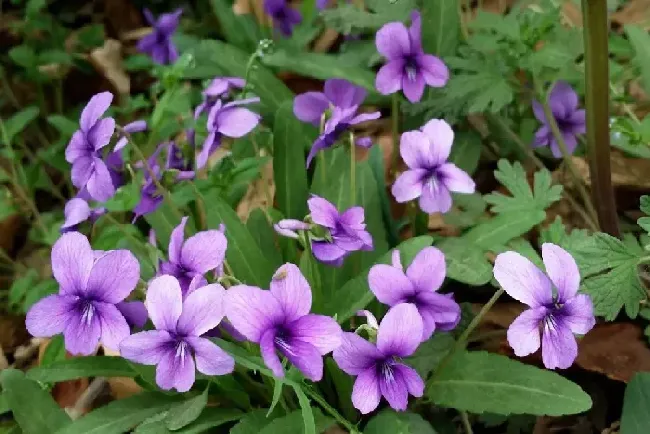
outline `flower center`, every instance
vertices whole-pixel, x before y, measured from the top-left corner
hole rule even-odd
[[[286,355],[295,355],[293,350],[289,343],[290,338],[290,334],[283,328],[282,328],[277,331],[274,341],[276,346],[280,351]]]
[[[90,326],[92,320],[95,313],[95,308],[91,300],[85,300],[81,302],[81,318],[82,318],[81,322],[87,326]]]
[[[378,363],[377,367],[378,375],[385,383],[389,384],[395,381],[395,370],[394,368],[395,362],[394,358],[390,358]]]
[[[415,80],[417,76],[418,69],[418,65],[417,60],[413,57],[410,56],[405,59],[405,62],[404,71],[409,81],[415,81]]]

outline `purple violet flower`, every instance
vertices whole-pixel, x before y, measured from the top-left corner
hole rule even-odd
[[[405,274],[401,263],[399,250],[393,250],[392,259],[393,265],[377,264],[371,268],[368,277],[369,287],[379,301],[390,306],[394,306],[403,303],[411,303],[416,307],[423,322],[422,342],[428,340],[436,329],[446,331],[453,330],[460,320],[461,314],[460,306],[448,295],[440,294],[436,292],[441,286],[446,276],[446,267],[444,254],[435,247],[426,247],[417,254]]]
[[[258,102],[260,98],[248,98],[250,99],[239,100],[224,104],[218,99],[211,109],[208,116],[207,127],[208,134],[202,146],[202,149],[197,157],[196,168],[201,170],[206,164],[211,154],[220,146],[222,136],[233,138],[239,138],[244,136],[253,130],[258,124],[261,117],[256,113],[242,106],[251,103]]]
[[[109,92],[103,92],[93,96],[83,110],[80,119],[80,129],[74,133],[65,151],[65,160],[72,164],[71,176],[73,185],[78,188],[85,189],[92,198],[98,201],[107,201],[116,191],[109,170],[101,155],[101,149],[108,145],[115,129],[115,120],[111,118],[100,118],[108,109],[114,96]]]
[[[307,168],[318,151],[331,147],[340,137],[350,127],[366,121],[380,118],[380,112],[356,114],[367,94],[366,90],[343,79],[330,79],[325,82],[324,92],[307,92],[295,97],[293,107],[294,115],[301,121],[310,123],[315,126],[319,126],[324,115],[330,115],[326,121],[322,132],[312,146],[307,159]],[[366,139],[359,144],[366,148],[368,143]]]
[[[280,235],[291,238],[298,239],[299,235],[295,231],[305,231],[310,229],[311,225],[302,221],[294,219],[284,219],[273,225],[276,232]]]
[[[139,263],[132,253],[126,250],[118,250],[94,253],[85,235],[76,232],[63,234],[53,247],[51,253],[53,274],[60,287],[59,293],[45,297],[32,306],[27,314],[26,325],[31,335],[37,337],[49,337],[63,332],[66,349],[73,354],[89,355],[95,351],[99,341],[105,346],[111,349],[117,349],[121,341],[128,336],[130,331],[126,320],[116,305],[124,300],[136,286],[140,275]]]
[[[376,45],[378,52],[387,58],[387,62],[379,71],[376,77],[376,88],[380,93],[385,95],[394,93],[401,89],[409,101],[413,103],[420,101],[426,84],[432,87],[443,87],[449,79],[449,70],[439,57],[423,53],[421,38],[421,20],[419,12],[414,11],[411,16],[411,26],[408,30],[401,22],[392,22],[383,26],[376,34]]]
[[[144,16],[149,25],[153,27],[153,31],[139,40],[137,44],[137,49],[141,52],[149,55],[155,63],[165,65],[174,63],[178,58],[178,52],[172,40],[172,37],[179,23],[180,17],[182,13],[182,9],[178,9],[171,13],[166,13],[159,16],[157,21],[149,9],[144,9]]]
[[[122,301],[124,302],[117,303],[116,306],[131,327],[143,328],[148,318],[148,314],[145,306],[143,302],[139,301]]]
[[[372,237],[366,230],[364,210],[362,207],[352,207],[340,214],[335,206],[326,200],[313,194],[308,203],[312,221],[328,230],[332,240],[312,241],[312,251],[316,259],[326,264],[339,267],[343,264],[343,260],[349,253],[360,250],[370,251],[374,249]]]
[[[209,113],[214,105],[223,97],[228,97],[230,92],[236,89],[243,89],[245,85],[245,80],[237,77],[218,77],[213,79],[202,93],[204,98],[203,102],[198,106],[196,108],[194,114],[194,119],[198,119],[201,114],[207,112]]]
[[[577,135],[586,133],[586,114],[584,109],[578,109],[579,101],[577,94],[567,82],[559,81],[555,83],[549,95],[549,105],[558,127],[561,132],[569,154],[572,154],[577,146]],[[560,148],[547,121],[542,104],[534,100],[532,104],[535,117],[543,124],[536,132],[532,147],[550,146],[553,156],[557,158],[562,158],[562,153]]]
[[[183,217],[180,224],[172,231],[168,249],[169,261],[161,263],[159,274],[167,274],[177,277],[184,296],[188,295],[191,281],[197,276],[201,278],[201,283],[205,283],[204,274],[221,266],[224,260],[227,246],[227,239],[220,230],[209,230],[200,232],[185,240],[184,230],[188,217]],[[193,286],[201,286],[198,282]]]
[[[302,17],[300,12],[289,6],[287,0],[264,0],[264,12],[272,18],[275,28],[281,32],[284,36],[291,36],[294,27],[302,22]]]
[[[427,213],[441,212],[446,213],[452,206],[451,192],[466,193],[473,193],[475,189],[475,183],[468,175],[454,164],[447,162],[451,149],[454,137],[454,132],[444,120],[432,119],[419,131],[412,131],[403,133],[400,141],[400,154],[409,169],[401,174],[392,186],[392,193],[397,202],[404,203],[419,197],[420,208]]]
[[[284,377],[283,367],[277,352],[284,356],[308,378],[313,381],[321,380],[323,373],[323,356],[340,346],[341,336],[340,326],[330,317],[310,313],[312,298],[310,286],[295,264],[286,263],[277,270],[270,283],[270,292],[253,286],[239,285],[230,288],[226,294],[226,311],[229,320],[238,332],[254,343],[259,343],[264,362],[277,377]]]
[[[224,306],[225,290],[220,284],[212,284],[198,288],[184,299],[178,281],[172,276],[161,276],[152,280],[147,291],[145,305],[156,330],[145,331],[134,334],[122,341],[120,351],[123,358],[146,365],[156,365],[156,384],[165,391],[174,388],[179,392],[187,392],[195,382],[195,369],[206,375],[223,375],[231,373],[234,369],[234,359],[211,341],[201,336],[218,325],[224,316]]]
[[[60,229],[61,233],[64,233],[77,230],[75,229],[84,221],[89,220],[93,223],[108,211],[102,207],[91,208],[87,201],[78,197],[76,197],[69,200],[66,204],[64,210],[64,215],[65,219],[63,224]]]
[[[512,251],[499,254],[495,260],[494,277],[510,296],[530,307],[517,317],[510,326],[507,333],[508,342],[517,356],[522,357],[536,352],[541,346],[543,363],[547,369],[565,369],[571,366],[578,353],[577,344],[574,334],[585,335],[595,324],[592,301],[587,294],[578,294],[580,279],[579,271],[575,261],[570,254],[558,246],[550,243],[543,243],[542,248],[542,256],[547,275],[530,261],[518,253]]]
[[[376,346],[354,333],[347,332],[343,334],[342,344],[333,352],[334,359],[339,367],[346,373],[357,377],[354,384],[352,394],[352,404],[363,414],[370,413],[378,407],[382,395],[393,409],[403,412],[407,407],[409,394],[419,398],[423,395],[424,382],[415,370],[403,363],[402,359],[412,355],[419,346],[423,328],[422,320],[414,305],[403,303],[392,307],[384,317],[379,326]]]
[[[142,120],[138,120],[127,124],[121,128],[125,131],[130,134],[146,131],[148,127],[146,121]],[[128,144],[128,140],[126,136],[121,136],[114,147],[114,151],[119,151],[124,148]]]

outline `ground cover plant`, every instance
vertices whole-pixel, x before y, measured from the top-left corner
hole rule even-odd
[[[646,433],[650,428],[650,313],[647,290],[650,237],[650,157],[646,92],[650,92],[650,42],[646,0],[502,0],[228,1],[104,1],[12,0],[0,9],[1,78],[0,113],[0,430],[13,433],[366,433]]]

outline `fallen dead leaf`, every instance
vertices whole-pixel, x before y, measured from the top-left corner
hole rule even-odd
[[[339,38],[339,34],[336,30],[332,29],[326,29],[316,40],[314,44],[313,51],[319,53],[323,53],[329,51],[329,50]]]
[[[94,67],[110,84],[113,90],[122,96],[127,96],[130,92],[130,80],[129,76],[124,69],[122,61],[122,44],[117,40],[111,39],[107,39],[102,47],[94,50],[89,54],[89,61]]]
[[[643,190],[650,189],[650,160],[637,158],[630,158],[625,156],[619,151],[613,150],[611,154],[611,159],[612,183],[614,188],[636,189]],[[581,178],[587,186],[591,185],[589,166],[587,160],[581,157],[573,157],[570,159],[576,168]],[[566,185],[573,186],[574,182],[569,173],[562,168],[554,171],[554,177],[558,177],[559,180]]]
[[[650,0],[631,0],[626,2],[622,8],[611,15],[612,22],[621,25],[628,25],[632,24],[636,25],[640,25],[646,30],[650,28]]]
[[[133,378],[123,377],[111,377],[106,379],[112,396],[117,400],[126,398],[137,394],[143,391],[143,388],[137,384]],[[120,356],[120,352],[103,347],[104,354],[108,356]]]
[[[141,28],[143,24],[143,18],[141,13],[131,0],[113,0],[104,2],[104,15],[108,30],[110,34],[117,36],[121,39],[122,34]]]
[[[273,177],[273,168],[272,161],[270,161],[262,167],[260,177],[253,182],[249,187],[247,192],[238,205],[236,211],[240,219],[245,222],[252,211],[257,208],[267,208],[272,206],[275,193],[275,187]]]

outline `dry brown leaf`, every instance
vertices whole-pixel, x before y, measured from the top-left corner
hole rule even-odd
[[[132,0],[112,0],[103,2],[104,6],[104,15],[109,34],[116,35],[121,38],[123,34],[137,29],[143,26],[143,21],[141,13]]]
[[[611,17],[612,22],[621,25],[630,25],[628,24],[640,25],[646,30],[650,28],[650,0],[631,0],[626,2],[620,10],[612,14]]]
[[[110,389],[111,395],[116,399],[123,399],[137,394],[143,391],[143,388],[137,384],[133,378],[123,377],[111,377],[106,379]],[[120,356],[120,352],[103,347],[104,354],[108,356]]]
[[[246,194],[237,207],[236,213],[244,223],[252,211],[257,208],[267,208],[272,206],[275,193],[275,187],[273,177],[273,166],[271,160],[261,168],[261,176],[250,185]]]
[[[107,39],[102,47],[92,51],[89,56],[89,61],[93,66],[110,84],[112,89],[120,95],[127,96],[130,92],[130,79],[123,66],[122,59],[122,45],[119,41],[112,39]]]
[[[637,158],[630,158],[625,156],[620,152],[614,150],[611,154],[612,183],[614,188],[641,189],[643,190],[650,189],[650,160]],[[581,157],[572,157],[571,161],[576,168],[580,176],[588,186],[591,185],[588,161]],[[564,169],[560,168],[554,172],[554,177],[558,177],[565,185],[573,185],[574,182],[569,173],[566,173]]]
[[[335,44],[339,37],[339,33],[333,29],[326,29],[316,40],[314,44],[313,51],[318,53],[319,52],[323,53],[329,51],[330,48]]]

